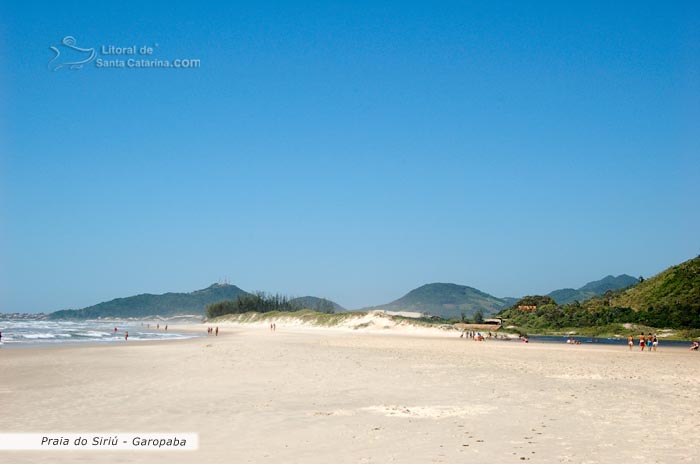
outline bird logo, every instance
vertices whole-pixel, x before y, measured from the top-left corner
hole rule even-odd
[[[76,46],[76,39],[71,36],[67,36],[62,39],[61,43],[56,46],[49,47],[55,54],[48,64],[48,67],[52,72],[65,67],[75,70],[80,69],[86,64],[92,61],[96,55],[94,48],[80,48]]]

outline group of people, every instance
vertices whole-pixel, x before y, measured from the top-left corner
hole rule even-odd
[[[208,335],[212,335],[213,334],[218,337],[219,329],[217,325],[215,328],[211,327],[208,327],[207,331]]]
[[[641,351],[645,351],[645,347],[649,352],[657,350],[658,342],[658,338],[656,334],[647,333],[646,337],[642,331],[638,337],[638,343]],[[629,351],[633,350],[634,342],[634,337],[631,335],[629,335],[628,340]]]
[[[270,330],[271,332],[275,332],[276,330],[276,323],[271,323],[270,326]]]
[[[460,338],[471,339],[475,341],[483,341],[486,339],[497,338],[495,339],[501,338],[506,339],[508,338],[504,335],[500,337],[498,333],[487,332],[485,334],[481,332],[472,330],[463,330],[460,335]]]
[[[466,331],[466,330],[461,333],[460,338],[472,339],[476,341],[483,341],[485,337],[484,338],[483,333],[471,330]],[[489,338],[491,337],[491,333],[489,331]]]

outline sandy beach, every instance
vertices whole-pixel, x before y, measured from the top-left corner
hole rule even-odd
[[[104,346],[0,350],[2,367],[0,433],[34,432],[198,432],[200,449],[192,452],[123,451],[0,452],[0,460],[13,463],[204,462],[350,463],[563,462],[587,463],[640,461],[659,463],[693,462],[700,452],[700,355],[686,350],[662,348],[654,354],[612,346],[596,347],[490,341],[480,343],[457,338],[282,327],[272,334],[266,327],[224,327],[220,336],[171,342],[137,343]]]

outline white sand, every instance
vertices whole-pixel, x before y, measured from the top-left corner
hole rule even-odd
[[[266,328],[224,328],[221,336],[185,341],[74,348],[1,350],[0,432],[199,432],[201,449],[195,452],[0,452],[0,463],[69,462],[336,463],[523,462],[693,462],[700,453],[700,353],[667,349],[654,353],[629,352],[624,348],[465,341],[456,337],[389,336],[383,334],[279,327],[274,335]]]

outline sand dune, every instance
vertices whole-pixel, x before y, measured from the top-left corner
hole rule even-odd
[[[279,326],[289,329],[299,329],[303,328],[344,331],[381,332],[388,334],[411,334],[416,335],[453,337],[459,334],[461,329],[460,325],[442,324],[433,324],[407,318],[401,314],[375,310],[374,311],[330,314],[321,314],[309,311],[281,313],[252,313],[224,316],[208,323],[222,327],[246,329],[251,327],[268,328],[271,323],[275,323]]]
[[[386,336],[381,330],[365,332],[278,326],[276,334],[266,327],[222,328],[221,336],[173,342],[78,348],[1,350],[2,367],[0,432],[76,432],[199,432],[200,450],[192,452],[0,452],[0,460],[13,463],[202,462],[366,463],[503,462],[587,463],[636,461],[677,463],[695,461],[700,449],[697,438],[700,407],[700,355],[683,350],[663,349],[656,353],[628,352],[626,348],[465,341],[456,337]]]

